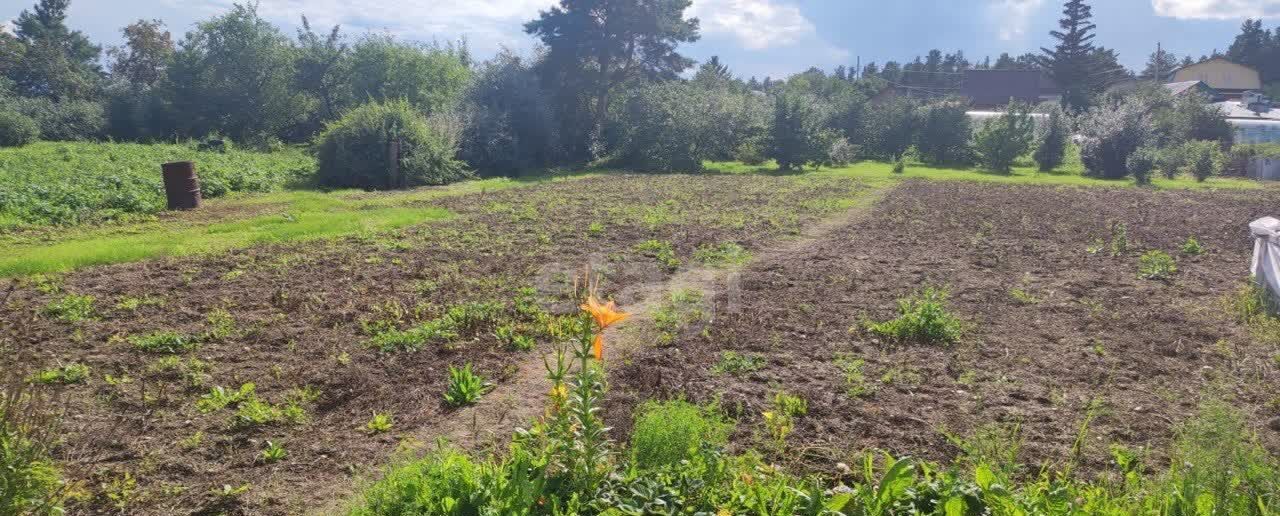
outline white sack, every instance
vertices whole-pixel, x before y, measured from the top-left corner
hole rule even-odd
[[[1250,229],[1255,239],[1255,245],[1252,269],[1252,273],[1256,282],[1268,291],[1272,300],[1280,307],[1280,221],[1272,217],[1266,217],[1255,221],[1250,224]]]

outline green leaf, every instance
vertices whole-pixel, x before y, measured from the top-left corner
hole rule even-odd
[[[964,498],[960,496],[954,496],[947,500],[944,506],[945,516],[964,516],[967,512],[967,504]]]

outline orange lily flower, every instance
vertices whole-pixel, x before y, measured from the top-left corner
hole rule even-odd
[[[598,334],[595,338],[593,344],[593,352],[594,356],[597,361],[603,361],[603,335]]]
[[[606,303],[602,303],[592,294],[581,307],[585,311],[589,312],[601,330],[607,328],[616,323],[626,319],[631,315],[624,312],[618,311],[616,305],[612,300]]]

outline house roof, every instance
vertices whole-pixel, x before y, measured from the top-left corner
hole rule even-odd
[[[1199,61],[1190,65],[1180,66],[1167,73],[1171,76],[1184,69],[1193,67],[1216,61],[1219,61],[1247,68],[1256,71],[1253,67],[1227,59],[1225,57],[1217,56],[1205,60]]]
[[[1227,118],[1234,119],[1241,119],[1267,121],[1280,121],[1280,108],[1273,108],[1264,112],[1256,112],[1236,101],[1228,101],[1215,103],[1223,112]]]
[[[1180,95],[1189,91],[1198,90],[1208,92],[1213,92],[1212,88],[1202,81],[1197,80],[1195,81],[1187,81],[1172,83],[1168,83],[1164,85],[1173,95]]]
[[[1042,95],[1055,93],[1057,88],[1040,70],[966,70],[961,94],[971,99],[973,104],[983,106],[1005,105],[1012,99],[1034,104],[1039,102]]]

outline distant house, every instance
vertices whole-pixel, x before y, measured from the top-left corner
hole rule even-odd
[[[1209,87],[1228,98],[1239,98],[1245,91],[1262,89],[1262,84],[1259,72],[1255,69],[1220,57],[1216,57],[1202,62],[1182,67],[1173,71],[1170,83],[1179,83],[1197,81],[1203,82]]]
[[[1165,84],[1163,85],[1169,92],[1175,96],[1179,96],[1194,92],[1203,94],[1212,100],[1217,100],[1220,95],[1214,90],[1206,84],[1199,80]],[[1126,93],[1131,92],[1139,88],[1144,83],[1150,83],[1150,79],[1143,79],[1131,78],[1119,81],[1109,86],[1106,90],[1107,93]]]
[[[1061,95],[1058,87],[1039,70],[966,70],[961,95],[970,99],[973,106],[978,109],[1003,107],[1014,100],[1034,105],[1041,102],[1060,99]]]

